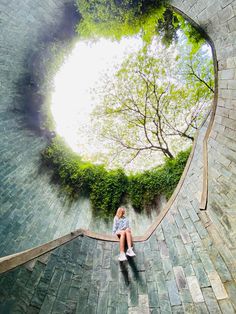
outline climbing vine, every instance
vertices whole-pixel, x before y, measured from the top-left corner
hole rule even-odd
[[[113,216],[117,208],[125,201],[129,201],[136,211],[148,210],[158,196],[165,195],[167,199],[171,196],[181,176],[191,149],[179,153],[174,159],[167,159],[163,165],[141,173],[127,175],[122,169],[108,170],[103,165],[95,165],[89,162],[85,162],[75,153],[68,147],[60,137],[55,137],[52,142],[42,153],[42,159],[45,165],[53,170],[53,174],[55,179],[60,182],[62,188],[72,199],[76,199],[81,195],[89,196],[91,201],[94,216],[106,218]]]
[[[154,35],[158,34],[162,39],[162,43],[167,46],[169,45],[178,39],[178,30],[180,29],[184,32],[188,39],[188,41],[192,46],[194,53],[201,47],[205,39],[204,33],[199,31],[179,14],[174,11],[173,7],[169,4],[170,0],[126,0],[122,1],[108,0],[93,1],[77,0],[77,8],[81,16],[81,20],[77,26],[77,32],[81,38],[90,39],[101,37],[106,37],[119,40],[124,36],[130,36],[142,33],[141,34],[144,41],[150,43]]]
[[[183,171],[191,149],[181,152],[172,158],[166,158],[164,164],[141,173],[136,173],[126,174],[123,169],[109,170],[102,165],[96,165],[85,161],[68,147],[61,138],[57,136],[51,142],[48,146],[42,153],[42,159],[44,164],[51,169],[55,180],[60,183],[61,188],[73,199],[77,199],[79,196],[84,195],[90,198],[94,215],[100,217],[106,218],[113,216],[118,206],[125,202],[130,202],[136,211],[148,210],[154,204],[156,199],[164,194],[168,200],[177,185]],[[77,7],[81,17],[80,22],[77,27],[77,31],[81,39],[91,39],[103,36],[118,40],[125,36],[129,36],[137,34],[141,34],[144,41],[149,45],[156,34],[161,35],[163,45],[168,46],[178,39],[178,30],[180,29],[185,33],[192,48],[192,53],[196,53],[203,42],[203,36],[197,32],[195,28],[172,9],[168,0],[126,0],[122,1],[110,0],[91,1],[81,0],[77,0]]]

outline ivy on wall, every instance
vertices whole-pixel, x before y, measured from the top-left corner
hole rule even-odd
[[[151,208],[157,198],[163,195],[168,199],[173,192],[179,181],[189,155],[190,149],[181,152],[173,158],[167,158],[163,165],[154,168],[140,173],[134,173],[127,175],[123,169],[108,170],[102,165],[95,165],[89,162],[84,161],[66,145],[62,139],[57,136],[52,141],[48,147],[42,153],[43,164],[52,169],[55,180],[59,182],[65,193],[69,194],[72,199],[77,199],[81,194],[90,198],[94,215],[99,216],[104,218],[113,216],[117,208],[124,202],[130,202],[136,211],[140,212]],[[150,43],[153,37],[157,32],[162,38],[162,42],[167,46],[177,40],[178,36],[177,32],[179,28],[185,33],[192,47],[192,53],[195,53],[203,43],[203,36],[197,32],[193,26],[182,17],[172,10],[168,0],[127,0],[123,1],[109,0],[91,1],[81,0],[77,0],[77,7],[81,18],[77,28],[79,37],[88,39],[103,36],[119,40],[123,36],[134,35],[141,32],[143,38],[146,43]],[[55,73],[55,69],[50,69],[49,73]],[[58,65],[63,61],[58,57]],[[46,106],[46,112],[48,112],[48,106]],[[53,123],[49,121],[48,125]]]
[[[66,145],[60,137],[55,137],[52,142],[42,153],[42,159],[45,165],[53,170],[54,179],[59,182],[63,190],[73,199],[77,199],[80,195],[89,196],[91,201],[94,216],[106,218],[113,216],[118,207],[126,200],[130,202],[136,211],[148,210],[159,196],[164,195],[169,198],[177,185],[183,171],[191,149],[179,153],[174,159],[166,159],[163,165],[141,173],[127,175],[122,169],[108,170],[102,165],[95,165],[91,163],[83,161],[80,156],[73,152]]]

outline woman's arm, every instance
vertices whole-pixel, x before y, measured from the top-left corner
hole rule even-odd
[[[125,225],[126,229],[130,229],[129,220],[130,219],[126,218]]]
[[[112,234],[115,235],[118,228],[118,217],[115,216],[114,219],[113,225]]]

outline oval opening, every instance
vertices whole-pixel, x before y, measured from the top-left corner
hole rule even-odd
[[[100,233],[111,234],[114,214],[119,206],[125,206],[133,231],[133,235],[142,235],[161,212],[176,186],[183,170],[188,157],[195,132],[200,126],[209,112],[214,94],[214,71],[211,50],[201,34],[179,15],[168,7],[150,13],[141,26],[134,23],[133,34],[118,34],[115,40],[101,26],[101,38],[96,34],[96,40],[86,37],[79,39],[65,59],[54,79],[54,90],[51,96],[51,108],[56,136],[43,153],[46,164],[52,168],[63,191],[73,203],[78,203],[78,220],[75,228],[84,228]],[[84,22],[87,16],[84,12]],[[95,23],[90,28],[96,27]]]

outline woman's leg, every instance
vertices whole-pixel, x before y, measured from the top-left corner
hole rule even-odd
[[[127,242],[128,248],[131,248],[132,244],[132,237],[130,228],[127,228],[125,231],[126,238]]]
[[[126,232],[123,230],[120,231],[116,234],[120,236],[120,252],[125,252],[125,242]]]

